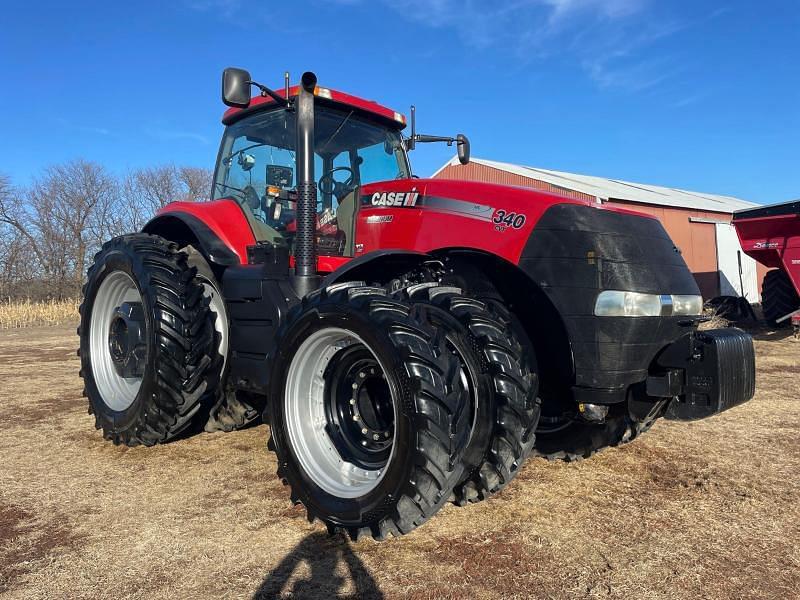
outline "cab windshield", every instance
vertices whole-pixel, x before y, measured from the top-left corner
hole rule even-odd
[[[318,184],[317,237],[319,254],[352,256],[355,213],[358,187],[367,183],[411,177],[400,132],[361,117],[354,111],[334,109],[316,104],[315,109],[315,175]],[[296,188],[295,159],[296,127],[294,113],[281,108],[258,113],[235,123],[227,128],[223,138],[215,176],[213,199],[232,198],[241,205],[258,240],[291,244],[295,231]]]

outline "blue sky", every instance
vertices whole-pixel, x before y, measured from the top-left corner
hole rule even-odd
[[[316,0],[285,2],[222,0],[187,0],[166,2],[13,2],[4,6],[0,42],[0,169],[22,185],[47,165],[80,157],[104,163],[115,171],[164,162],[213,167],[220,131],[219,72],[228,65],[247,67],[255,78],[278,87],[287,68],[295,81],[304,70],[315,70],[321,84],[373,99],[405,113],[409,104],[417,104],[419,129],[430,134],[469,134],[474,156],[541,167],[732,195],[763,203],[800,197],[800,4],[794,0],[767,2],[657,2],[653,0]],[[426,145],[411,154],[417,174],[428,175],[452,155],[447,147]]]

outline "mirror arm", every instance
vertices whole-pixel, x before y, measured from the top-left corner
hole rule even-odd
[[[282,97],[274,91],[260,83],[250,80],[249,79],[246,83],[256,87],[260,90],[262,98],[269,96],[279,104],[284,106],[287,108],[291,108],[291,101],[287,98]]]
[[[467,164],[469,161],[470,148],[468,139],[462,133],[455,137],[443,136],[435,136],[419,134],[416,133],[416,108],[412,104],[410,108],[411,114],[411,135],[403,140],[407,152],[413,150],[417,143],[428,143],[443,142],[450,146],[455,144],[458,149],[459,161],[463,164]]]
[[[446,136],[433,136],[429,135],[417,134],[414,141],[421,143],[427,143],[444,142],[450,145],[456,141],[455,138]]]
[[[452,146],[454,143],[458,145],[462,144],[465,142],[456,138],[445,136],[434,136],[418,134],[413,138],[414,142],[423,143],[430,143],[443,142],[447,144],[448,146]]]

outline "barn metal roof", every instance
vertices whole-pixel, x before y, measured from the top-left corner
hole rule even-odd
[[[525,177],[543,181],[549,184],[585,193],[604,201],[609,200],[625,201],[698,210],[728,213],[759,205],[733,197],[684,190],[592,176],[575,174],[477,158],[470,158],[472,162]],[[434,176],[447,166],[459,164],[456,156],[439,169]]]

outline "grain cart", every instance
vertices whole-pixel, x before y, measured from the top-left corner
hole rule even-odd
[[[732,220],[745,253],[771,269],[766,273],[762,287],[762,306],[765,319],[772,326],[784,326],[793,325],[796,333],[800,333],[800,200],[787,203],[744,210],[735,213]]]
[[[414,177],[407,156],[419,143],[442,142],[455,146],[462,164],[469,160],[468,138],[417,134],[412,113],[410,136],[404,136],[405,116],[376,103],[318,85],[312,72],[278,92],[253,81],[246,71],[228,68],[223,75],[224,126],[210,203],[170,203],[138,233],[115,238],[103,246],[88,273],[79,329],[82,376],[96,426],[113,443],[153,445],[198,428],[231,430],[262,416],[272,430],[268,445],[277,455],[278,477],[290,487],[290,498],[331,530],[383,538],[407,533],[433,516],[449,499],[461,504],[482,500],[506,487],[533,451],[552,458],[577,458],[633,438],[660,416],[685,420],[707,417],[747,400],[753,395],[754,361],[751,337],[736,329],[696,332],[702,302],[695,280],[659,222],[645,215],[524,188]]]

